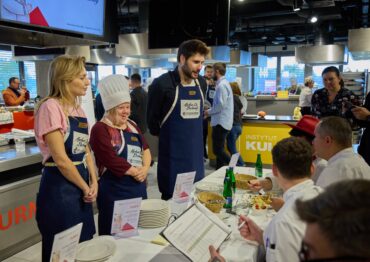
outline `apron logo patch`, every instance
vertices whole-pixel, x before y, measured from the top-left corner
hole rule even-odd
[[[215,94],[215,90],[209,90],[208,97],[209,95],[209,98],[213,99]]]
[[[141,147],[134,145],[127,144],[127,162],[129,162],[132,166],[141,167],[142,165],[142,152]]]
[[[196,91],[192,90],[190,90],[189,93],[190,96],[192,96],[196,95]]]
[[[187,119],[195,119],[199,118],[201,109],[201,101],[199,100],[181,100],[181,114],[182,118]]]
[[[86,134],[74,131],[73,134],[73,135],[72,154],[77,154],[84,153],[86,150],[86,146],[88,143],[88,135]]]
[[[134,136],[132,136],[131,139],[131,141],[136,142],[138,142],[138,138]]]
[[[88,123],[80,122],[78,124],[78,128],[85,128],[83,129],[88,128]]]

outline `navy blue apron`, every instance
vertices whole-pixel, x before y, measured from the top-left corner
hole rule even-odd
[[[215,93],[215,86],[211,86],[209,85],[207,86],[206,95],[206,100],[210,102],[211,106],[213,105],[213,101]]]
[[[99,186],[97,202],[99,211],[98,222],[98,227],[99,235],[111,235],[111,227],[113,215],[114,201],[141,197],[147,199],[146,182],[137,182],[132,176],[124,175],[120,177],[114,175],[107,169],[103,174],[99,180]],[[141,136],[135,133],[127,132],[120,130],[122,142],[122,145],[117,154],[128,161],[133,166],[142,166],[142,143]]]
[[[203,96],[198,83],[194,86],[182,86],[180,83],[176,88],[176,95],[172,107],[162,122],[160,131],[159,140],[158,163],[157,174],[159,189],[162,194],[162,199],[166,200],[172,198],[173,193],[176,180],[177,174],[187,172],[196,171],[195,182],[204,178],[203,145]]]
[[[54,238],[54,235],[75,225],[82,222],[83,226],[80,238],[80,242],[91,239],[95,233],[95,229],[92,204],[83,202],[83,193],[81,189],[66,179],[55,165],[51,157],[46,162],[43,171],[36,203],[36,218],[42,237],[42,261],[49,262]],[[84,161],[86,146],[88,142],[88,131],[87,118],[77,117],[68,117],[69,129],[65,136],[65,149],[68,156],[74,163],[82,178],[89,184],[89,173],[85,166]]]

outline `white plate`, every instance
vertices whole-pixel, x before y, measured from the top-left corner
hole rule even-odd
[[[141,211],[157,211],[165,209],[169,207],[168,202],[165,201],[160,199],[146,199],[141,202]]]
[[[107,239],[107,237],[98,237],[89,241],[83,242],[78,245],[76,260],[80,262],[95,261],[103,260],[113,255],[116,249],[116,245],[114,241],[115,240]]]

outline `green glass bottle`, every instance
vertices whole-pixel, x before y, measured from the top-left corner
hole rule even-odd
[[[235,194],[236,186],[236,182],[235,175],[233,169],[233,167],[229,167],[229,173],[231,180],[231,184],[234,195]]]
[[[232,183],[231,178],[230,171],[228,168],[226,171],[224,182],[223,197],[224,197],[226,201],[224,205],[224,208],[231,210],[232,208]]]
[[[257,158],[255,165],[255,176],[259,178],[263,176],[263,165],[261,157],[261,153],[259,152],[258,151]]]

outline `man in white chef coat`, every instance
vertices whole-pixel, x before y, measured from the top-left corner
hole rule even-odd
[[[317,156],[328,161],[327,166],[322,172],[315,184],[324,188],[336,182],[348,179],[365,179],[370,180],[370,168],[361,156],[355,153],[352,148],[352,130],[347,120],[343,118],[331,116],[322,119],[316,127],[315,132],[315,138],[313,142],[315,150]]]
[[[315,197],[322,191],[319,187],[315,186],[312,180],[310,179],[313,168],[312,159],[312,148],[306,140],[295,137],[291,137],[282,140],[275,145],[272,151],[273,162],[272,171],[284,193],[283,197],[285,202],[283,206],[276,214],[268,225],[265,231],[258,227],[249,217],[241,216],[240,222],[246,221],[240,230],[241,235],[247,240],[256,241],[259,245],[263,246],[266,253],[266,261],[294,262],[299,260],[298,254],[300,250],[302,241],[307,224],[300,220],[295,211],[295,201],[298,199],[306,200]],[[216,258],[221,261],[223,259],[212,246],[210,248],[212,259]]]

